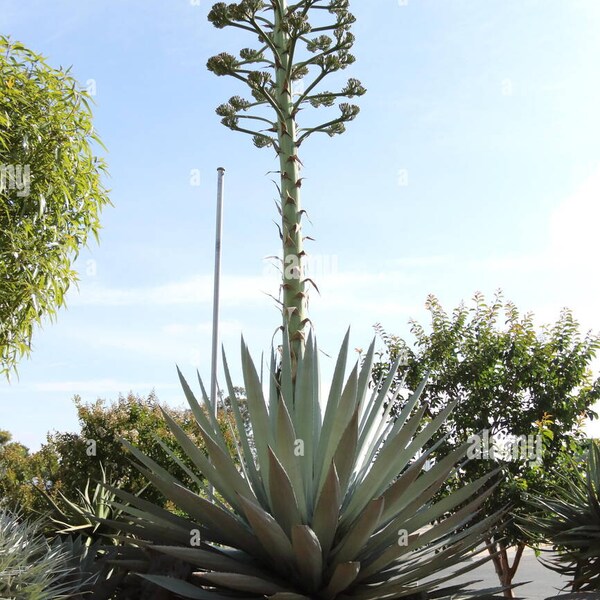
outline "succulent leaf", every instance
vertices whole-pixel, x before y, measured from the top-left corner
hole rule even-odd
[[[395,373],[370,390],[374,343],[370,346],[361,369],[357,363],[345,377],[349,340],[347,332],[337,360],[327,401],[321,409],[317,344],[309,334],[304,351],[297,358],[297,376],[293,380],[290,349],[285,335],[278,369],[272,352],[268,377],[261,378],[242,339],[242,366],[251,433],[247,430],[239,408],[232,404],[232,431],[237,437],[240,465],[227,453],[218,423],[205,414],[210,409],[202,383],[204,406],[200,405],[180,373],[184,393],[193,406],[208,455],[196,448],[165,410],[166,422],[184,451],[222,498],[209,500],[184,485],[134,447],[128,446],[142,474],[187,516],[168,515],[136,497],[115,490],[116,497],[129,504],[114,503],[123,510],[120,521],[106,520],[126,533],[139,555],[121,559],[124,567],[140,564],[144,557],[139,548],[161,553],[188,565],[192,575],[181,581],[147,571],[144,578],[185,598],[217,598],[260,595],[279,600],[296,600],[308,598],[365,600],[411,596],[492,598],[488,595],[461,595],[464,586],[442,586],[446,578],[427,578],[436,573],[478,555],[483,540],[497,524],[498,515],[478,521],[480,506],[494,490],[495,471],[439,500],[435,495],[465,457],[469,445],[464,444],[443,457],[435,454],[441,442],[431,447],[431,440],[453,408],[452,402],[434,418],[424,420],[426,406],[419,403],[425,382],[405,401],[403,409],[393,417],[388,408],[399,392],[392,388]],[[224,371],[232,399],[235,395],[226,358]],[[199,531],[202,544],[194,548],[190,541],[191,532]],[[427,471],[424,466],[434,455],[435,463]],[[405,530],[405,539],[399,544],[399,531]],[[465,572],[479,563],[468,563]]]

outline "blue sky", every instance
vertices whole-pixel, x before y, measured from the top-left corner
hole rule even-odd
[[[380,321],[389,332],[407,335],[410,316],[428,325],[424,303],[428,293],[436,294],[449,310],[479,289],[489,297],[499,288],[524,312],[533,310],[539,323],[555,321],[562,306],[571,307],[585,330],[599,331],[597,259],[600,183],[600,36],[600,4],[595,0],[354,0],[357,63],[346,74],[360,79],[369,92],[360,100],[362,112],[342,137],[313,136],[303,147],[303,201],[310,217],[305,233],[314,237],[312,269],[322,295],[312,294],[310,309],[322,351],[334,357],[347,327],[352,326],[352,346],[366,347],[373,335],[373,324]],[[280,319],[273,301],[264,293],[276,293],[278,282],[264,258],[279,251],[274,202],[276,191],[267,172],[277,167],[272,150],[254,150],[249,137],[224,129],[213,109],[242,88],[205,70],[210,55],[254,45],[243,32],[214,29],[205,19],[212,3],[205,0],[54,0],[0,0],[0,31],[45,55],[53,66],[68,66],[81,83],[95,87],[95,125],[106,146],[113,206],[104,212],[100,245],[84,250],[76,264],[81,280],[56,322],[35,332],[33,356],[19,365],[19,379],[0,383],[0,426],[30,447],[37,448],[49,430],[67,431],[78,427],[72,397],[113,399],[130,391],[145,395],[154,389],[162,402],[183,404],[174,364],[192,377],[196,367],[209,379],[216,168],[226,166],[222,317],[222,340],[234,366],[238,363],[239,335],[243,332],[256,359],[269,348]],[[322,368],[325,381],[333,360],[323,355]],[[200,185],[192,185],[194,169],[200,174]]]

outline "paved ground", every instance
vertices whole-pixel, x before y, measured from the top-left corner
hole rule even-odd
[[[557,594],[566,585],[559,575],[542,565],[531,550],[526,549],[522,557],[514,582],[516,583],[530,581],[515,590],[515,595],[526,600],[544,600]],[[464,582],[481,579],[481,583],[474,585],[473,589],[483,589],[499,585],[498,579],[491,561],[464,575],[456,578],[456,582]]]

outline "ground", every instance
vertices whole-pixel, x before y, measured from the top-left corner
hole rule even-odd
[[[515,595],[528,600],[545,600],[558,594],[560,590],[569,591],[565,587],[567,582],[554,572],[542,565],[531,550],[526,549],[522,557],[521,562],[514,581],[515,583],[528,582],[515,590]],[[466,582],[480,579],[483,580],[474,587],[482,589],[498,585],[498,579],[494,570],[493,563],[489,562],[466,574],[456,578],[455,582]]]

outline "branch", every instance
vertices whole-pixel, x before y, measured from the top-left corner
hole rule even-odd
[[[238,28],[252,33],[256,33],[254,29],[252,28],[237,22],[228,20],[226,25]]]
[[[305,132],[298,140],[298,146],[308,137],[313,133],[318,132],[328,133],[331,136],[342,133],[345,131],[344,123],[353,120],[359,112],[359,106],[343,103],[338,106],[342,112],[342,114],[339,118],[310,129],[300,129]]]
[[[299,147],[303,142],[304,140],[314,133],[327,133],[330,137],[338,133],[342,133],[346,130],[343,126],[345,119],[341,117],[331,121],[319,126],[312,128],[304,128],[300,130],[306,132],[299,137],[297,144]],[[335,127],[337,125],[342,125],[339,131],[327,131],[328,127],[329,128]]]
[[[281,9],[281,5],[279,0],[270,0],[270,3],[273,10],[278,13],[281,20],[285,19],[283,13]]]
[[[279,119],[284,120],[284,117],[277,103],[270,94],[264,86],[256,85],[251,85],[248,79],[237,74],[238,73],[234,71],[227,74],[245,83],[253,91],[257,90],[261,91],[264,95],[267,103],[274,109]]]
[[[276,128],[276,123],[273,122],[266,118],[253,115],[244,115],[236,114],[236,118],[246,119],[259,121],[264,122],[270,125],[271,127]],[[276,129],[273,130],[276,131]]]
[[[281,64],[281,57],[278,50],[270,38],[268,34],[264,31],[254,17],[249,21],[255,29],[254,32],[258,34],[260,38],[264,40],[265,43],[269,48],[272,52],[274,56],[275,62],[279,61]],[[272,27],[273,27],[273,23],[269,23]]]
[[[303,101],[308,102],[314,107],[317,108],[320,106],[332,106],[334,103],[336,98],[353,98],[357,96],[361,96],[365,94],[366,90],[358,80],[352,78],[348,80],[347,85],[339,92],[331,92],[327,91],[308,96],[307,94]]]
[[[289,49],[288,60],[288,66],[286,72],[286,80],[291,82],[291,78],[292,72],[295,67],[293,63],[295,53],[296,45],[299,37],[291,37],[291,44]]]
[[[279,151],[279,146],[275,140],[271,137],[259,131],[255,131],[244,128],[232,123],[227,126],[232,130],[237,131],[248,134],[256,138],[262,139],[268,143],[264,145],[272,145],[278,153]]]
[[[260,91],[266,96],[267,102],[275,111],[278,118],[283,121],[285,120],[285,116],[283,114],[279,105],[269,92],[264,86],[260,86]],[[252,86],[250,86],[253,90]]]
[[[347,95],[343,92],[321,92],[323,93],[319,93],[309,96],[307,96],[306,100],[308,101],[323,98],[331,99],[339,97],[347,97]]]
[[[320,2],[326,1],[324,0],[306,0],[297,3],[288,7],[288,12],[293,12],[300,8],[303,8],[303,14],[307,14],[309,10],[313,8],[317,8],[315,5]],[[326,8],[325,6],[320,8]]]
[[[306,88],[304,92],[293,105],[293,112],[296,113],[301,105],[306,99],[308,95],[329,73],[326,69],[322,69],[320,75]]]
[[[352,47],[352,41],[347,41],[343,43],[339,42],[331,48],[324,49],[318,54],[316,54],[310,58],[296,65],[295,64],[296,68],[301,68],[310,66],[319,65],[319,59],[322,59],[333,54],[345,51]],[[307,45],[312,44],[312,40],[303,39]]]
[[[261,58],[263,59],[247,60],[242,61],[238,62],[239,66],[243,66],[253,64],[263,64],[268,66],[272,68],[275,68],[275,63],[265,58]],[[241,69],[238,71],[243,72],[250,72],[248,71],[242,71]]]
[[[332,31],[340,28],[340,24],[336,22],[336,24],[318,27],[311,30],[311,33],[314,33],[324,31]]]
[[[267,18],[255,15],[254,18],[257,22],[260,22],[269,27],[272,28],[274,27],[274,24],[270,21]]]

